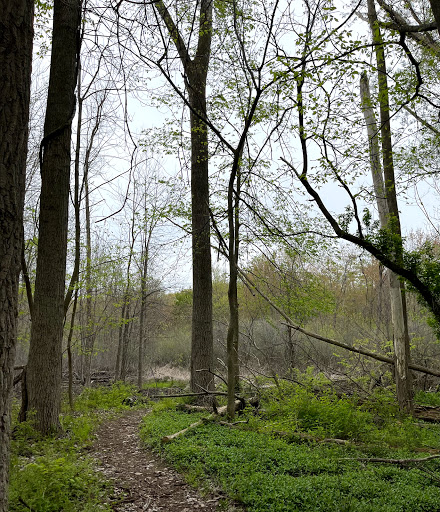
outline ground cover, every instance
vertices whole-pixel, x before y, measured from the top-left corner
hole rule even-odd
[[[66,403],[61,419],[64,434],[43,439],[32,429],[31,421],[15,425],[12,446],[9,509],[12,512],[32,511],[37,512],[86,512],[112,510],[105,502],[112,489],[110,484],[95,471],[95,462],[86,453],[93,441],[93,434],[100,424],[129,408],[122,403],[126,397],[133,394],[133,388],[125,385],[116,385],[108,388],[103,387],[85,390],[75,401],[75,412],[69,411]]]
[[[339,397],[330,390],[320,394],[310,387],[288,384],[266,391],[261,401],[262,411],[257,415],[251,410],[245,412],[239,420],[247,422],[230,427],[211,421],[189,431],[166,444],[161,443],[162,437],[180,431],[207,414],[202,413],[190,414],[175,409],[176,403],[169,398],[155,405],[151,414],[145,417],[141,429],[141,438],[175,465],[193,483],[207,487],[213,484],[220,487],[233,499],[244,505],[248,512],[341,511],[374,511],[397,512],[440,511],[440,459],[417,462],[394,464],[375,463],[367,460],[374,458],[401,459],[419,459],[438,454],[440,450],[440,429],[438,425],[419,422],[415,423],[414,419],[400,416],[390,393],[382,392],[363,401],[356,397]],[[418,394],[418,400],[433,403],[438,399],[432,394]]]

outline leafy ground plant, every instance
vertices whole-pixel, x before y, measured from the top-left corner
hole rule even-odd
[[[354,398],[340,398],[329,394],[319,397],[309,391],[293,388],[273,391],[278,395],[265,398],[262,405],[266,412],[260,417],[248,415],[248,423],[230,428],[212,421],[188,431],[167,444],[161,444],[161,438],[185,428],[202,416],[175,411],[172,401],[160,405],[144,418],[141,436],[146,443],[159,451],[193,482],[220,486],[230,497],[242,503],[248,512],[342,511],[371,512],[375,511],[396,512],[440,511],[440,459],[434,459],[423,463],[397,464],[379,464],[365,460],[375,457],[398,459],[414,459],[428,455],[418,451],[440,446],[440,430],[438,426],[414,426],[413,420],[396,417],[394,405],[385,398],[375,410],[373,403],[359,405]],[[318,439],[337,436],[346,440],[345,444],[322,443]],[[294,433],[308,434],[308,440]]]
[[[32,418],[27,422],[15,426],[12,447],[9,507],[10,512],[22,512],[31,510],[35,512],[86,512],[111,510],[108,505],[103,505],[106,496],[111,493],[111,487],[94,469],[93,461],[84,454],[83,449],[92,442],[93,433],[101,421],[127,408],[123,403],[124,398],[133,395],[133,387],[118,384],[108,388],[95,388],[87,389],[75,400],[75,412],[65,411],[61,418],[64,434],[58,437],[42,438],[32,427]]]

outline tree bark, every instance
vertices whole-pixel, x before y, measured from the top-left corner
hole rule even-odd
[[[73,307],[71,316],[70,325],[67,343],[68,370],[68,395],[70,408],[73,412],[74,409],[73,390],[73,364],[72,345],[72,341],[75,323],[76,313],[78,301],[78,288],[75,291],[73,302]]]
[[[123,328],[122,340],[121,363],[120,376],[119,380],[125,382],[127,374],[128,368],[128,349],[130,340],[131,322],[130,314],[131,304],[129,298],[127,305],[125,309],[125,316]]]
[[[437,25],[437,29],[440,35],[440,4],[438,0],[430,0],[430,3],[433,14]]]
[[[142,389],[143,379],[143,370],[144,372],[143,363],[144,357],[145,335],[145,322],[147,305],[148,291],[148,283],[147,283],[149,264],[149,252],[151,239],[154,226],[154,222],[153,220],[147,235],[145,234],[144,244],[142,252],[143,262],[141,276],[141,289],[140,296],[141,294],[140,315],[139,335],[138,358],[138,368],[137,383],[138,389]]]
[[[159,0],[154,5],[165,24],[170,36],[175,44],[185,72],[186,88],[189,96],[191,136],[191,182],[193,293],[191,359],[191,389],[196,392],[202,389],[214,390],[214,380],[211,372],[213,361],[212,289],[212,269],[211,260],[208,161],[208,133],[206,124],[203,120],[206,116],[206,86],[212,39],[212,16],[213,4],[212,0],[200,0],[198,43],[196,53],[192,59],[179,31],[163,2]]]
[[[371,99],[370,88],[367,73],[365,72],[361,75],[360,84],[361,105],[366,123],[369,143],[369,153],[374,192],[379,215],[379,219],[381,228],[386,228],[389,218],[389,213],[384,182],[380,157],[379,132],[376,121]]]
[[[30,94],[32,53],[34,1],[30,0],[6,0],[0,4],[0,126],[0,312],[0,512],[7,512],[11,412],[11,395],[13,387],[13,372],[16,342],[18,306],[18,289],[23,239],[23,216]]]
[[[86,296],[86,333],[84,349],[84,375],[84,382],[85,386],[89,386],[91,382],[91,375],[92,359],[96,337],[93,314],[92,301],[93,288],[92,283],[92,250],[91,227],[90,201],[89,192],[89,178],[90,156],[94,141],[95,136],[99,128],[102,102],[99,107],[95,122],[87,149],[84,164],[84,174],[83,178],[84,182],[85,202],[86,252],[86,270],[85,274]]]
[[[380,116],[380,128],[381,136],[384,183],[389,216],[386,227],[395,235],[401,238],[401,230],[396,190],[391,133],[390,111],[385,54],[382,37],[378,23],[374,0],[368,0],[368,17],[375,50],[378,76]],[[394,273],[390,272],[390,290],[393,331],[393,340],[395,359],[395,371],[396,391],[400,409],[406,412],[413,412],[412,381],[408,366],[410,359],[410,345],[406,313],[406,301],[404,285]],[[402,249],[394,255],[397,261],[402,261]]]
[[[44,434],[60,429],[59,416],[61,401],[62,342],[63,334],[68,221],[71,151],[71,125],[75,110],[75,91],[77,76],[77,65],[79,54],[79,34],[81,7],[81,0],[54,0],[54,12],[50,78],[43,140],[40,147],[41,187],[39,225],[39,236],[34,304],[28,365],[29,408],[35,411],[35,427]]]
[[[208,370],[212,369],[213,357],[212,295],[212,273],[210,237],[209,191],[208,176],[208,137],[206,125],[191,111],[191,185],[192,207],[192,253],[193,295],[192,318],[191,369],[191,390],[196,391],[203,389],[214,390],[213,376]],[[190,105],[198,111],[206,116],[206,100],[205,96],[206,76],[206,70],[202,70],[198,79],[195,72],[192,81],[198,84],[197,90],[190,94]]]
[[[229,280],[228,293],[229,315],[229,323],[227,337],[227,369],[228,373],[227,388],[228,392],[227,407],[228,418],[232,420],[235,416],[235,394],[238,390],[239,386],[239,360],[238,356],[239,338],[239,315],[238,292],[238,268],[240,217],[239,217],[240,185],[240,161],[242,154],[242,146],[234,157],[228,189],[228,215],[229,237],[229,252],[228,256],[229,264]]]

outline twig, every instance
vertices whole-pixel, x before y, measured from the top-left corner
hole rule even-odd
[[[22,497],[19,497],[18,499],[20,503],[28,509],[28,510],[33,511],[33,509],[26,503]]]

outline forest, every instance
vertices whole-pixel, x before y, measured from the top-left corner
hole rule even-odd
[[[440,511],[440,247],[439,198],[440,86],[440,3],[436,0],[276,0],[247,2],[236,0],[5,0],[0,3],[0,454],[0,511],[239,511]]]

